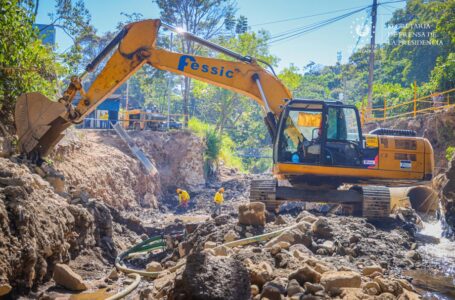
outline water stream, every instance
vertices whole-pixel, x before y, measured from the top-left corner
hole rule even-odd
[[[424,299],[433,300],[446,300],[455,299],[455,241],[450,241],[449,239],[442,237],[443,228],[440,220],[424,221],[424,227],[418,234],[428,238],[426,243],[418,248],[418,250],[422,257],[422,260],[427,264],[428,268],[422,269],[408,270],[403,273],[413,278],[413,284],[420,289]]]

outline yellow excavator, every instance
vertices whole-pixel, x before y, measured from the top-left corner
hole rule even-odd
[[[30,158],[35,160],[47,155],[56,143],[62,138],[64,130],[73,124],[79,123],[144,64],[148,64],[156,68],[200,80],[237,92],[257,101],[263,109],[265,123],[273,139],[273,179],[252,181],[250,191],[250,201],[263,201],[268,209],[273,210],[283,201],[330,202],[352,206],[355,214],[370,218],[388,217],[390,210],[390,186],[421,183],[432,179],[434,161],[432,147],[428,140],[415,136],[415,131],[380,129],[363,135],[357,107],[337,101],[325,101],[293,98],[290,92],[276,76],[271,65],[249,56],[244,56],[187,32],[183,32],[158,20],[145,20],[126,25],[120,32],[86,68],[85,74],[73,77],[63,96],[55,102],[38,93],[23,94],[18,98],[15,114],[17,132],[21,151]],[[159,27],[164,27],[206,47],[232,57],[232,61],[178,53],[155,47]],[[94,70],[112,51],[113,53],[87,91],[83,89],[82,82],[85,76]],[[76,107],[72,103],[78,92],[81,98]],[[269,66],[270,72],[261,66]]]

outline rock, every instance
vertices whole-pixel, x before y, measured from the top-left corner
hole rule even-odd
[[[205,241],[204,248],[205,249],[212,249],[216,247],[217,245],[216,243],[211,241],[207,241],[206,243]]]
[[[411,250],[406,253],[406,257],[414,261],[420,261],[422,259],[420,254],[415,250]]]
[[[118,280],[119,276],[118,277],[118,272],[114,267],[110,273],[107,278],[108,278],[115,281]]]
[[[61,194],[62,193],[65,191],[65,177],[61,174],[56,173],[54,174],[48,174],[45,179],[49,182],[54,189],[55,193]]]
[[[335,249],[334,242],[330,241],[331,240],[327,240],[323,242],[320,246],[320,248],[324,249],[330,254],[332,254],[333,253]]]
[[[83,291],[87,289],[87,287],[83,280],[81,276],[75,273],[68,265],[62,264],[56,264],[54,268],[53,278],[56,283],[61,286],[69,290],[76,291]]]
[[[287,286],[287,296],[290,297],[298,293],[303,293],[305,290],[301,287],[297,281],[298,280],[293,279],[291,280],[290,280]]]
[[[275,220],[274,223],[276,225],[283,225],[287,224],[287,222],[283,216],[282,215],[278,215]]]
[[[214,220],[216,225],[219,226],[227,224],[229,222],[230,216],[225,214],[224,214],[217,216]]]
[[[148,264],[147,263],[146,270],[148,272],[158,272],[163,270],[163,269],[160,263],[158,262],[153,261]]]
[[[239,224],[246,225],[257,225],[264,226],[266,221],[265,214],[265,204],[261,202],[251,202],[249,203],[240,205],[238,209],[239,214],[238,218]]]
[[[320,282],[324,287],[327,292],[332,292],[340,288],[359,288],[361,284],[361,279],[360,274],[350,271],[328,271],[321,275]]]
[[[406,290],[405,289],[398,299],[399,300],[420,300],[423,298],[420,295],[414,292]]]
[[[286,292],[285,288],[282,284],[278,282],[271,281],[264,284],[264,285],[262,289],[261,298],[262,299],[266,298],[270,300],[281,300],[285,297],[283,296]]]
[[[370,276],[372,274],[376,272],[383,273],[381,266],[377,265],[370,265],[372,266],[367,266],[363,268],[362,273],[362,275],[366,276]]]
[[[306,282],[317,283],[319,283],[321,278],[321,274],[306,264],[305,266],[295,271],[289,275],[289,280],[295,279],[300,283],[298,284],[302,285]]]
[[[329,271],[334,271],[335,269],[324,264],[320,262],[316,262],[313,266],[314,269],[318,272],[322,274]]]
[[[231,242],[237,240],[239,237],[234,230],[229,230],[224,236],[224,241],[227,242]]]
[[[298,223],[302,222],[300,221],[305,221],[311,223],[315,222],[318,218],[316,216],[309,212],[305,210],[304,210],[297,216],[296,221]]]
[[[228,257],[211,256],[202,252],[188,255],[187,263],[182,275],[182,287],[189,299],[215,299],[238,300],[248,300],[251,296],[251,286],[248,272],[241,262]]]
[[[349,239],[349,243],[353,244],[357,243],[361,240],[362,236],[359,234],[354,234],[352,235],[351,235]]]
[[[13,152],[14,151],[10,140],[4,137],[0,136],[0,157],[5,157],[3,158],[10,157]]]
[[[380,288],[379,284],[373,281],[369,282],[368,282],[363,285],[363,289],[365,293],[372,296],[377,295],[381,292],[381,288]]]
[[[385,292],[387,293],[383,293],[379,295],[376,299],[381,300],[396,300],[396,298],[393,294],[389,293]]]
[[[292,254],[295,250],[297,250],[303,255],[306,257],[314,255],[313,254],[313,252],[306,246],[302,244],[295,244],[290,246],[289,250]]]
[[[216,256],[228,256],[229,252],[229,249],[225,246],[219,246],[215,248],[213,248],[213,249],[215,253]]]
[[[371,297],[369,297],[364,294],[362,289],[358,288],[341,288],[334,292],[332,290],[331,295],[332,297],[339,294],[339,298],[344,299],[342,300],[367,299],[371,299]]]
[[[324,290],[324,288],[321,284],[317,284],[308,282],[305,282],[304,285],[305,290],[309,293],[314,294],[320,291]]]
[[[326,218],[322,217],[319,217],[318,220],[313,223],[311,228],[313,233],[316,237],[326,239],[330,239],[333,237],[332,230]]]
[[[8,294],[12,289],[11,285],[10,285],[7,283],[4,283],[0,284],[0,297]]]
[[[413,287],[407,280],[403,279],[396,279],[396,281],[400,284],[402,288],[407,290],[410,291],[414,292],[416,290]]]
[[[270,250],[271,254],[274,255],[280,252],[281,252],[281,250],[285,249],[285,250],[289,249],[290,245],[290,243],[283,241],[281,241],[275,244],[274,244]]]
[[[253,297],[259,294],[260,291],[258,286],[253,284],[250,288],[251,288],[251,293],[252,297]]]
[[[380,287],[382,293],[390,293],[396,296],[397,296],[403,292],[403,289],[400,283],[397,281],[389,279],[386,279],[382,277],[375,277],[374,282],[378,283]]]
[[[312,242],[312,239],[310,234],[308,233],[304,233],[300,230],[296,228],[289,230],[282,232],[282,233],[265,244],[265,247],[268,248],[272,247],[273,245],[282,241],[287,242],[291,245],[296,244],[302,244],[306,246],[306,247],[310,247]]]
[[[248,266],[248,271],[251,279],[251,283],[261,287],[268,281],[271,281],[273,278],[273,269],[270,265],[270,264],[264,261],[256,265],[252,264]]]

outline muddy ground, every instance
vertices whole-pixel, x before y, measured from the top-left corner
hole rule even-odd
[[[156,281],[142,280],[138,288],[130,295],[130,299],[341,299],[418,299],[418,294],[426,295],[425,299],[437,299],[421,289],[412,272],[439,268],[424,251],[439,241],[418,234],[413,211],[402,211],[386,222],[376,223],[348,216],[325,215],[316,210],[307,212],[299,205],[286,205],[278,216],[266,213],[259,207],[248,207],[249,181],[254,177],[223,167],[218,179],[208,183],[203,176],[203,143],[196,137],[187,132],[153,133],[137,133],[133,135],[138,144],[156,164],[159,172],[157,176],[146,175],[124,144],[112,132],[73,132],[57,149],[48,163],[39,168],[16,158],[0,158],[0,291],[6,299],[101,299],[124,288],[133,281],[122,274],[112,274],[114,260],[117,255],[148,237],[164,234],[174,236],[173,243],[162,253],[148,254],[129,261],[128,266],[139,269],[164,270]],[[233,248],[216,247],[227,242],[276,231],[294,225],[274,239]],[[220,186],[226,190],[222,216],[211,217],[213,195]],[[177,207],[176,187],[186,188],[191,194],[190,207],[186,210]],[[453,283],[449,283],[444,297],[454,296]],[[172,272],[164,271],[185,261],[185,265]],[[173,152],[167,149],[177,144],[179,151]],[[58,264],[68,265],[74,273],[66,273],[66,267]],[[65,185],[58,180],[64,176]]]

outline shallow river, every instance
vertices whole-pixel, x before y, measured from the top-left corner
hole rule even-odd
[[[435,244],[428,243],[418,248],[423,260],[427,262],[431,267],[431,271],[421,269],[404,271],[404,274],[413,278],[413,284],[420,289],[424,296],[423,299],[434,300],[444,300],[455,299],[455,242],[442,237],[442,226],[440,221],[435,222],[424,222],[424,227],[420,232],[421,234],[441,239],[439,243]]]

